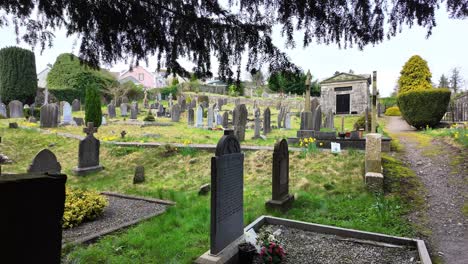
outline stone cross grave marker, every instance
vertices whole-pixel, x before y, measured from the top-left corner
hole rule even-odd
[[[229,112],[225,111],[223,114],[222,120],[222,124],[223,128],[227,129],[229,124]]]
[[[273,155],[272,172],[272,199],[266,202],[267,207],[276,209],[285,210],[289,209],[291,205],[294,200],[294,196],[289,194],[289,157],[288,144],[286,139],[283,139],[276,142],[274,149]]]
[[[120,108],[121,112],[121,116],[124,117],[126,117],[128,115],[127,111],[129,110],[127,109],[128,107],[126,103],[121,103]]]
[[[58,116],[59,114],[58,105],[54,103],[50,104],[43,105],[40,109],[40,127],[42,128],[46,128],[57,127],[58,125]]]
[[[9,113],[9,117],[12,118],[22,118],[23,116],[23,105],[20,101],[16,100],[12,100],[8,105]]]
[[[271,132],[271,112],[269,108],[266,108],[263,115],[263,134],[266,135]]]
[[[210,252],[215,255],[221,252],[227,246],[243,235],[243,171],[244,155],[241,151],[240,145],[232,130],[226,130],[223,136],[217,144],[215,156],[211,160],[211,221],[210,244]]]
[[[48,149],[43,149],[35,156],[27,171],[29,173],[37,173],[42,174],[46,173],[55,174],[59,174],[61,171],[61,166],[56,157],[54,153]]]
[[[116,116],[116,112],[115,105],[111,103],[112,104],[108,104],[107,106],[107,110],[109,118],[115,118]]]
[[[201,128],[203,127],[203,107],[200,105],[198,105],[196,115],[196,127]]]
[[[194,110],[191,108],[189,108],[188,111],[188,124],[189,126],[193,126],[194,124]]]
[[[72,109],[71,105],[67,102],[64,102],[62,113],[63,113],[63,118],[62,123],[65,124],[71,124],[73,122],[72,115]]]
[[[78,99],[74,99],[72,102],[72,110],[73,112],[78,111],[82,110],[81,109],[81,105],[79,100]]]
[[[78,167],[73,170],[74,173],[78,175],[84,175],[91,172],[99,171],[103,169],[99,162],[100,142],[99,140],[95,138],[93,134],[97,132],[97,128],[94,126],[93,122],[88,122],[87,127],[82,130],[88,135],[84,139],[79,142],[79,148]]]
[[[237,106],[236,107],[234,111],[235,112],[234,117],[234,134],[240,142],[245,140],[245,131],[247,122],[248,112],[246,107],[245,104],[241,104]]]

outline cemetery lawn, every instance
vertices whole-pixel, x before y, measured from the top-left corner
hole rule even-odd
[[[105,144],[101,144],[101,164],[105,167],[104,171],[83,177],[74,176],[70,173],[77,163],[78,141],[49,134],[42,134],[36,131],[23,129],[7,129],[5,122],[0,122],[0,134],[3,138],[3,152],[15,163],[3,166],[2,172],[19,173],[25,171],[36,153],[44,148],[48,148],[56,154],[64,173],[68,175],[67,186],[139,195],[176,201],[177,205],[170,208],[164,214],[103,238],[91,245],[69,246],[63,249],[63,263],[189,263],[209,249],[210,196],[198,196],[198,188],[203,184],[210,182],[210,159],[214,153],[186,148],[153,148],[119,147]],[[292,209],[287,213],[267,212],[264,203],[271,198],[271,174],[272,152],[264,151],[246,152],[244,167],[244,225],[248,224],[258,217],[266,214],[298,220],[400,236],[414,236],[413,229],[403,216],[411,210],[408,202],[400,198],[398,183],[384,196],[376,196],[366,191],[362,179],[364,156],[363,152],[351,150],[335,156],[327,152],[319,152],[302,159],[297,152],[290,152],[290,192],[297,196]],[[146,182],[138,185],[131,184],[136,165],[145,166]],[[389,179],[398,182],[402,180],[394,174],[389,174]]]

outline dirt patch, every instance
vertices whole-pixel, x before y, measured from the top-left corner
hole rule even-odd
[[[423,212],[416,211],[409,216],[412,221],[426,224],[422,228],[427,232],[423,232],[429,245],[429,250],[435,259],[441,259],[446,263],[468,263],[468,247],[467,218],[463,211],[468,190],[468,154],[464,151],[438,140],[425,136],[423,137],[415,132],[408,129],[400,118],[392,118],[387,126],[392,134],[398,138],[404,149],[401,157],[416,174],[425,187],[424,201],[426,205]]]

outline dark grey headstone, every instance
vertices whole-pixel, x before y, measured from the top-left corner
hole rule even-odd
[[[28,169],[28,173],[38,173],[42,174],[46,173],[55,174],[59,174],[61,171],[61,166],[56,157],[54,153],[47,149],[43,149],[37,154],[30,165]]]
[[[223,113],[222,124],[223,128],[227,129],[228,128],[229,120],[229,114],[227,111]]]
[[[81,109],[81,104],[79,100],[78,99],[74,99],[72,102],[72,110],[73,112],[78,111],[82,110]]]
[[[356,139],[360,139],[359,135],[359,131],[351,131],[350,135],[350,139],[354,140]]]
[[[130,119],[137,119],[138,111],[137,105],[135,102],[131,104],[130,111]]]
[[[57,104],[53,103],[51,104],[43,105],[40,110],[40,127],[45,128],[57,127],[58,126],[58,122],[59,108]]]
[[[265,204],[269,207],[280,209],[284,210],[289,208],[291,204],[295,197],[289,194],[289,157],[288,144],[286,139],[282,139],[275,144],[273,155],[272,184],[272,199]]]
[[[145,175],[144,166],[138,166],[135,168],[135,172],[133,180],[133,184],[143,183],[145,180]]]
[[[266,108],[264,112],[263,119],[263,134],[266,135],[271,132],[271,112],[269,108]]]
[[[194,124],[194,110],[191,108],[189,108],[188,111],[188,125],[193,126]]]
[[[9,117],[12,118],[22,118],[23,116],[23,105],[20,101],[14,100],[8,104],[9,113]]]
[[[248,114],[246,106],[243,104],[239,104],[241,105],[236,106],[233,116],[234,130],[234,134],[238,139],[240,141],[244,141],[245,139],[245,132],[247,121]]]
[[[312,130],[319,131],[320,131],[322,122],[322,114],[321,107],[322,106],[318,105],[315,110],[314,113],[314,118],[313,116],[314,124],[314,129]]]
[[[115,105],[113,104],[109,104],[107,105],[108,117],[111,118],[115,118],[116,116],[116,112]]]
[[[92,122],[89,122],[87,127],[82,130],[88,135],[84,139],[79,142],[79,148],[78,167],[74,169],[74,172],[79,175],[83,175],[91,172],[98,171],[103,169],[99,162],[100,146],[100,141],[94,137],[93,133],[97,132],[97,128],[94,127]]]
[[[181,109],[179,105],[180,104],[177,104],[173,105],[173,106],[171,110],[171,121],[174,122],[179,122],[180,119]]]
[[[83,126],[84,124],[84,119],[79,117],[73,117],[73,119],[77,126]]]
[[[241,151],[239,142],[232,132],[232,130],[226,130],[224,135],[220,140],[217,145],[215,157],[211,158],[211,185],[212,189],[211,196],[211,210],[210,254],[217,254],[234,241],[243,235],[243,169],[244,155]]]

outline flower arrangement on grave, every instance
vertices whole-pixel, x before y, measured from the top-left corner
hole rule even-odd
[[[299,144],[299,146],[303,148],[303,150],[301,154],[302,158],[304,158],[308,155],[306,154],[315,153],[318,151],[316,139],[312,137],[308,137],[310,138],[306,138],[300,139]]]
[[[261,247],[260,252],[260,256],[264,264],[275,264],[280,263],[286,258],[286,253],[280,241],[268,230],[263,230],[257,238],[257,242]]]

